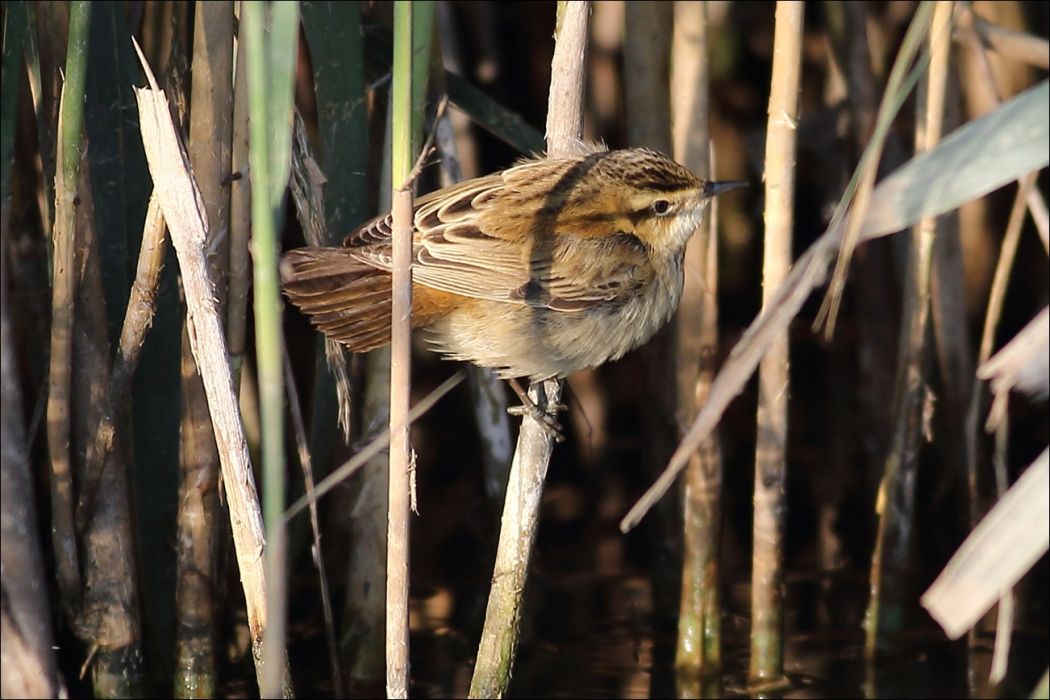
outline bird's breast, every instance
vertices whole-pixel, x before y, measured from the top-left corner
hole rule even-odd
[[[568,312],[538,306],[474,299],[471,304],[454,305],[444,313],[433,316],[424,325],[427,340],[433,349],[449,357],[493,368],[506,377],[527,377],[534,379],[565,376],[580,369],[597,366],[620,357],[648,341],[668,320],[678,305],[682,290],[681,263],[677,260],[636,292],[623,297],[601,302],[583,310]]]

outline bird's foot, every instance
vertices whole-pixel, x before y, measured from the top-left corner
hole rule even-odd
[[[523,416],[529,416],[545,429],[555,442],[560,443],[565,441],[565,436],[562,427],[557,419],[557,412],[568,409],[563,403],[552,404],[547,406],[546,410],[542,409],[529,397],[527,393],[514,378],[508,381],[512,388],[522,402],[522,405],[509,407],[507,410],[510,415]]]

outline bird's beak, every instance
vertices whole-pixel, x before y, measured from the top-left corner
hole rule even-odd
[[[703,190],[703,197],[708,198],[713,197],[733,190],[748,186],[749,183],[745,181],[712,181],[705,184]]]

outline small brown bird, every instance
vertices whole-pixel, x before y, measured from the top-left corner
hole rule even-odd
[[[412,326],[423,329],[430,347],[448,357],[493,368],[504,378],[548,379],[614,360],[649,340],[677,309],[683,286],[683,253],[711,197],[747,183],[704,181],[664,155],[648,149],[605,150],[587,146],[569,157],[529,159],[501,172],[458,184],[419,198],[415,203]],[[351,232],[341,248],[304,248],[287,252],[280,265],[285,294],[328,336],[361,353],[390,342],[392,219],[388,213]]]

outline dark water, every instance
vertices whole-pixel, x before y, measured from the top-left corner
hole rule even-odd
[[[528,598],[525,627],[508,697],[595,698],[706,697],[833,698],[960,698],[1027,697],[1047,663],[1047,639],[1021,631],[1015,634],[1010,674],[997,690],[986,684],[992,645],[992,635],[979,635],[975,653],[968,660],[964,643],[949,643],[933,630],[917,630],[892,657],[871,665],[864,661],[863,634],[859,627],[836,629],[833,615],[854,605],[848,599],[856,594],[860,580],[795,582],[789,585],[789,631],[785,651],[786,684],[763,691],[747,688],[747,619],[730,611],[723,617],[724,671],[721,677],[701,683],[677,679],[673,670],[674,635],[656,633],[650,621],[651,601],[649,580],[641,575],[559,577],[540,581]],[[416,601],[413,619],[413,698],[466,697],[477,642],[446,624],[453,593],[441,588]],[[829,601],[821,613],[806,622],[798,618],[800,608],[809,614],[805,600]],[[730,594],[729,609],[748,600],[743,585]]]

